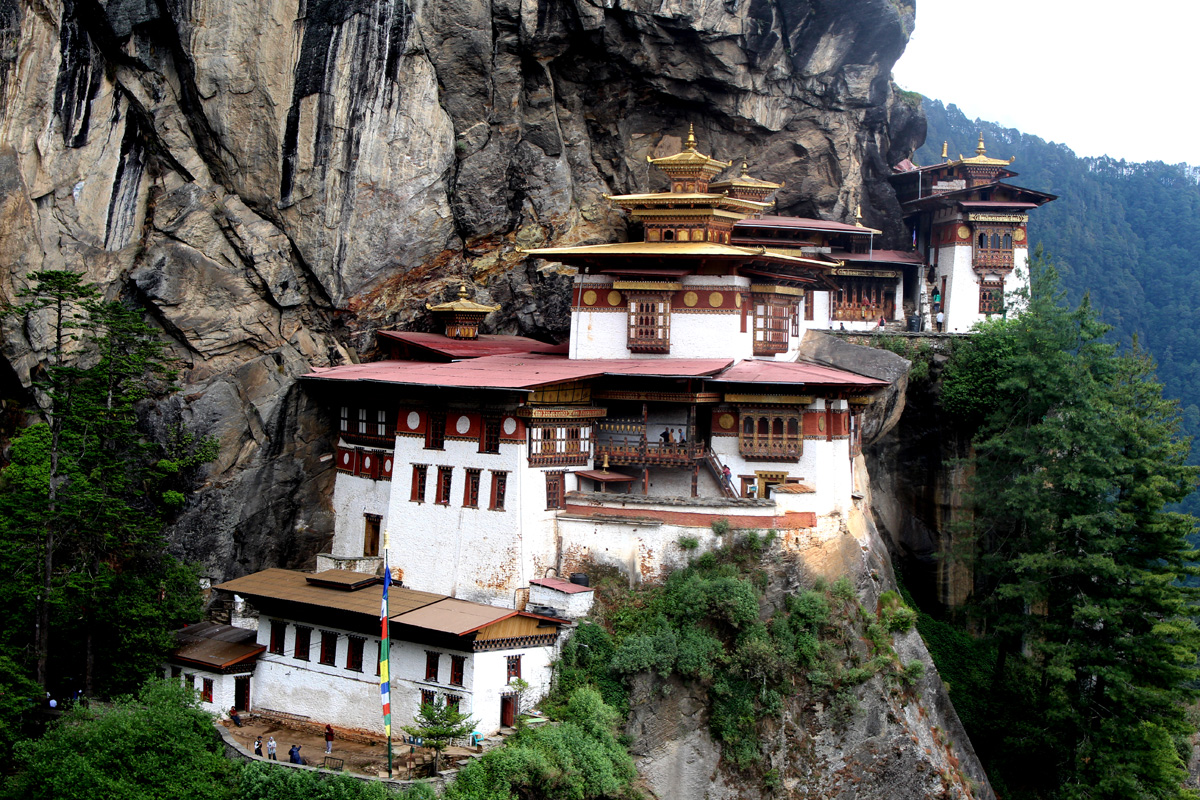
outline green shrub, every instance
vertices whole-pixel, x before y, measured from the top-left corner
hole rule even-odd
[[[853,585],[848,576],[844,575],[835,580],[830,590],[834,597],[848,603],[856,600],[856,593]]]
[[[723,536],[729,532],[731,528],[731,524],[728,518],[721,517],[713,521],[711,526],[713,533],[719,536]]]
[[[677,540],[677,544],[681,550],[688,551],[693,551],[699,546],[699,540],[697,537],[689,536],[682,536]]]

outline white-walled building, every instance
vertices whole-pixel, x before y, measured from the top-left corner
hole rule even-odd
[[[164,675],[181,680],[196,691],[202,708],[214,714],[225,714],[232,706],[241,709],[249,708],[252,678],[258,658],[266,649],[256,641],[255,631],[238,627],[206,621],[175,631],[177,647],[168,659]]]
[[[776,186],[747,176],[711,182],[728,164],[698,153],[691,135],[683,152],[651,162],[671,178],[671,191],[611,198],[644,226],[644,241],[529,251],[534,256],[576,267],[568,349],[516,337],[479,336],[478,327],[495,308],[466,297],[428,307],[445,322],[442,334],[390,331],[378,334],[385,360],[315,370],[304,378],[306,389],[330,409],[338,423],[335,535],[329,552],[318,557],[318,567],[377,568],[384,531],[390,534],[389,563],[409,587],[512,608],[525,608],[535,581],[576,571],[589,561],[614,564],[638,579],[655,579],[683,561],[680,539],[713,547],[712,522],[727,518],[735,529],[804,530],[850,510],[852,459],[858,450],[856,415],[887,382],[797,360],[802,330],[820,326],[866,327],[902,317],[907,255],[873,250],[874,230],[857,225],[761,216]]]
[[[211,710],[270,710],[305,717],[342,728],[381,733],[380,670],[382,580],[376,576],[342,569],[313,574],[270,568],[213,587],[245,597],[259,612],[258,630],[249,632],[256,659],[243,677],[246,695],[239,700],[214,695]],[[548,690],[561,619],[486,605],[393,585],[389,590],[389,677],[394,728],[411,723],[422,703],[440,699],[471,715],[484,735],[513,724],[519,698],[514,679],[528,682],[526,701],[536,700]],[[178,652],[171,662],[181,662]]]
[[[967,333],[975,323],[1003,313],[1015,290],[1028,287],[1028,212],[1057,198],[1052,195],[1007,184],[1002,181],[1018,174],[1007,168],[1013,161],[988,157],[981,133],[975,156],[949,160],[943,147],[943,162],[919,168],[906,161],[900,165],[892,180],[918,251],[926,266],[919,304],[929,329],[935,329],[938,312],[944,313],[944,332]]]

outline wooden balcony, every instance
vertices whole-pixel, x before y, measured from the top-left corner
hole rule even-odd
[[[801,440],[791,441],[750,444],[746,442],[741,443],[739,447],[740,454],[746,459],[782,462],[797,462],[802,454],[803,444]]]
[[[606,457],[611,465],[627,465],[673,467],[692,467],[697,460],[703,458],[706,448],[702,445],[695,445],[691,443],[675,444],[643,442],[639,440],[623,441],[612,440],[605,442],[598,442],[596,446],[596,460],[600,461]]]
[[[1013,250],[983,250],[975,249],[973,256],[973,265],[977,268],[986,268],[1011,269],[1014,264]]]

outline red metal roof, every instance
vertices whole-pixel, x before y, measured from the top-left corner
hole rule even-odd
[[[876,388],[887,386],[888,382],[845,371],[804,362],[788,362],[752,359],[740,362],[712,380],[716,382],[781,384],[818,386],[823,385],[839,385],[863,388]]]
[[[540,354],[487,356],[450,363],[436,363],[390,360],[317,369],[302,377],[309,380],[359,381],[404,385],[488,389],[531,390],[539,386],[606,375],[691,378],[714,375],[732,363],[731,359],[570,359],[560,356]]]
[[[1039,204],[1031,202],[1007,201],[962,201],[958,204],[964,208],[1024,208],[1026,209],[1037,208]]]
[[[584,586],[559,578],[548,578],[533,579],[529,581],[531,584],[545,587],[569,594],[594,591],[591,587]]]
[[[748,228],[779,228],[804,229],[851,233],[866,235],[880,233],[876,230],[851,224],[806,218],[775,216],[764,216],[758,218],[742,220],[735,224],[735,235],[738,230]]]
[[[920,254],[910,251],[877,249],[869,253],[856,254],[843,251],[834,251],[830,253],[831,257],[847,262],[862,263],[878,262],[888,264],[924,264]]]
[[[451,339],[443,334],[405,331],[378,331],[377,335],[383,339],[396,341],[415,347],[453,358],[475,358],[484,356],[521,353],[567,354],[567,344],[549,344],[520,336],[486,335],[481,334],[476,340]]]

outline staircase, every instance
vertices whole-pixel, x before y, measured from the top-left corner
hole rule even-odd
[[[706,452],[703,460],[714,477],[724,497],[734,499],[739,497],[738,493],[733,489],[725,479],[723,475],[723,467],[713,450],[710,447]]]

